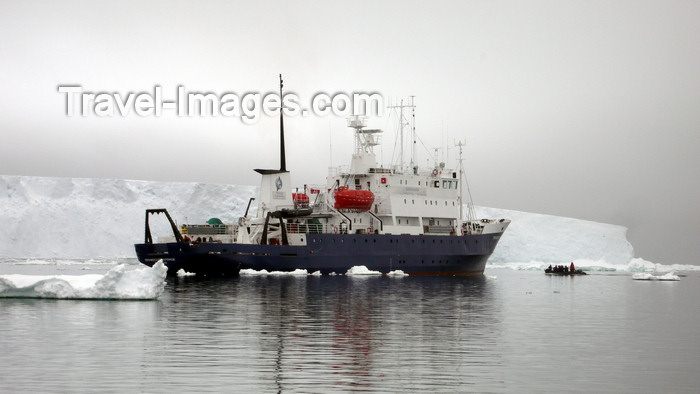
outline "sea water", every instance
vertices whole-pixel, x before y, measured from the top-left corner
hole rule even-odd
[[[0,386],[3,392],[334,392],[356,391],[393,392],[628,392],[632,393],[697,392],[700,385],[700,303],[700,271],[676,272],[679,281],[635,281],[631,272],[602,271],[575,277],[551,277],[539,271],[487,268],[485,275],[473,277],[433,277],[354,275],[244,275],[236,278],[208,279],[186,276],[167,279],[163,292],[152,300],[0,298]],[[0,260],[0,275],[102,275],[124,261],[34,261]],[[123,271],[143,269],[132,260]]]

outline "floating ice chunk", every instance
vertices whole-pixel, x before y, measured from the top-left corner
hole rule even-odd
[[[0,275],[0,297],[39,298],[97,299],[155,299],[161,295],[164,290],[167,267],[159,260],[153,267],[146,267],[138,269],[127,270],[127,265],[123,264],[116,266],[103,275],[68,275],[48,276],[26,275]]]
[[[680,279],[680,277],[676,275],[675,274],[674,272],[670,272],[668,273],[657,277],[657,280],[670,281],[679,281]]]
[[[409,275],[403,272],[405,271],[399,270],[393,270],[395,271],[390,271],[387,275],[387,276],[402,277],[407,276]]]
[[[239,273],[240,275],[249,276],[263,276],[267,275],[274,276],[305,276],[309,275],[308,271],[304,269],[297,269],[293,271],[268,271],[264,269],[259,270],[249,269],[241,269]],[[318,274],[320,275],[320,271]]]
[[[295,270],[290,272],[286,271],[274,271],[270,272],[270,275],[283,276],[287,275],[292,276],[308,276],[308,271],[304,269],[297,269]]]
[[[667,273],[663,275],[656,276],[652,274],[644,272],[645,273],[637,273],[633,274],[633,280],[646,280],[669,281],[679,281],[680,277],[676,275],[672,272]]]
[[[349,269],[346,273],[346,275],[382,275],[381,272],[377,271],[373,271],[369,270],[366,266],[362,265],[363,266],[355,266]]]
[[[193,276],[197,274],[193,273],[191,273],[184,270],[185,269],[181,269],[177,271],[176,275],[179,277]]]
[[[693,271],[700,270],[700,266],[694,265],[675,264],[669,265],[659,264],[648,261],[641,258],[633,258],[628,265],[628,271],[656,272],[660,272],[673,273],[676,271]]]
[[[269,275],[268,271],[263,269],[263,270],[246,269],[242,269],[239,271],[239,275],[248,276],[254,276]]]

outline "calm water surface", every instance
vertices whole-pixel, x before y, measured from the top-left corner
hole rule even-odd
[[[347,391],[413,392],[417,391],[472,392],[698,392],[700,388],[700,274],[690,273],[678,282],[644,282],[631,280],[631,274],[595,274],[584,277],[550,277],[536,271],[491,270],[483,276],[469,278],[373,277],[326,276],[322,277],[244,277],[213,281],[193,278],[169,279],[164,295],[158,301],[91,301],[19,299],[0,299],[0,386],[3,392],[314,392]]]

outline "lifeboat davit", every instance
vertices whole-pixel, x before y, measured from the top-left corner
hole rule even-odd
[[[345,209],[366,211],[370,210],[374,200],[374,194],[368,190],[349,190],[347,187],[343,186],[335,190],[334,195],[335,202],[333,207],[336,209]]]

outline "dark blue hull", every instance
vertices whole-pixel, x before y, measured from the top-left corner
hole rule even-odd
[[[307,245],[299,246],[204,243],[197,244],[183,243],[135,244],[138,260],[149,267],[162,259],[168,267],[168,274],[175,274],[180,268],[188,272],[207,275],[236,275],[242,269],[277,271],[291,271],[305,268],[309,273],[319,271],[323,274],[337,273],[341,275],[354,266],[364,265],[370,270],[386,273],[396,270],[401,270],[411,275],[466,275],[483,273],[487,259],[496,247],[501,234],[452,236],[406,235],[385,235],[307,234]]]

